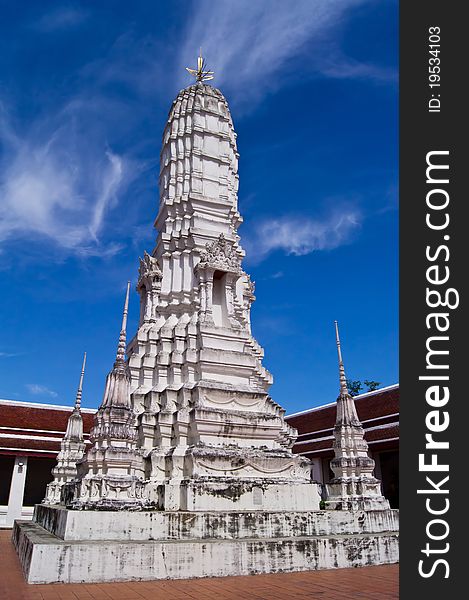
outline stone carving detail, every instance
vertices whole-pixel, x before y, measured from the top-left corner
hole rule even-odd
[[[200,261],[197,266],[199,269],[207,267],[224,271],[229,271],[237,273],[241,273],[240,260],[231,243],[226,240],[224,235],[222,232],[216,241],[211,243],[207,243],[200,256]]]
[[[252,300],[251,301],[255,300],[254,292],[255,294],[255,283],[248,274],[247,277],[247,288],[244,296]]]
[[[139,277],[137,284],[137,290],[144,286],[147,289],[157,285],[162,280],[163,275],[158,265],[157,259],[153,257],[145,251],[144,254],[144,259],[140,258]]]
[[[297,463],[293,461],[289,462],[285,465],[281,465],[271,468],[266,468],[252,461],[247,461],[243,464],[233,466],[223,465],[219,467],[200,461],[196,461],[196,465],[201,467],[207,471],[229,473],[246,470],[253,476],[259,476],[267,475],[271,477],[274,476],[286,476],[299,478],[300,477],[304,478],[307,476],[305,470],[299,469],[297,467]]]
[[[258,410],[263,410],[265,403],[265,398],[262,397],[253,399],[246,397],[246,398],[230,396],[226,397],[210,397],[204,394],[202,405],[205,406],[221,406],[224,408],[238,408],[251,409],[255,407]]]
[[[80,508],[92,508],[95,506],[101,509],[134,509],[140,505],[150,506],[150,503],[147,497],[146,489],[146,485],[143,480],[133,479],[124,480],[118,477],[113,478],[112,476],[104,477],[103,476],[90,479],[84,479],[72,483],[73,496],[75,499],[75,507]]]
[[[157,259],[152,256],[145,251],[143,259],[140,257],[139,274],[136,288],[140,295],[141,299],[141,307],[140,322],[155,320],[159,301],[159,296],[161,288],[161,283],[163,275],[159,267]]]

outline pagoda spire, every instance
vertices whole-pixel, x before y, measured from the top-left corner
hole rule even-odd
[[[349,394],[345,372],[342,356],[338,324],[338,321],[334,321],[335,324],[336,338],[339,366],[340,388],[340,394],[343,395],[349,395]]]
[[[337,407],[336,426],[353,424],[361,426],[356,410],[354,401],[350,394],[348,389],[343,360],[342,355],[339,333],[338,322],[334,321],[335,326],[337,350],[338,354],[339,370],[340,392],[337,401]]]
[[[129,368],[125,360],[126,346],[126,332],[129,302],[130,284],[129,280],[127,284],[120,332],[115,361],[112,369],[108,375],[103,398],[100,409],[106,406],[111,407],[115,407],[120,406],[131,410],[130,385],[131,380]]]
[[[86,362],[87,353],[85,351],[84,354],[81,373],[75,401],[75,411],[79,411],[81,407],[82,394],[83,384]]]
[[[212,80],[214,77],[214,72],[207,69],[207,65],[205,60],[202,55],[202,48],[200,48],[198,57],[197,62],[197,68],[193,69],[186,66],[186,70],[191,76],[195,77],[197,83],[203,83],[201,82]]]
[[[126,333],[128,310],[129,300],[130,284],[130,280],[127,283],[126,295],[125,299],[123,312],[121,329],[120,333],[116,356],[116,362],[125,362],[126,340]]]

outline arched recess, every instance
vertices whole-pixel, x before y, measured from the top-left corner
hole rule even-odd
[[[213,322],[216,326],[225,327],[229,326],[226,292],[226,281],[227,273],[220,270],[215,270],[213,276],[212,307]]]

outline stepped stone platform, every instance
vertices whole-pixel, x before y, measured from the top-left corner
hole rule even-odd
[[[398,562],[398,510],[376,511],[240,512],[219,512],[207,513],[156,511],[123,512],[113,511],[74,511],[38,504],[34,522],[15,521],[13,538],[26,579],[30,583],[67,583],[189,578],[299,571],[332,568],[357,567]]]

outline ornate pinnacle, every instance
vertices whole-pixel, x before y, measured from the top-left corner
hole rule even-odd
[[[338,322],[334,321],[335,325],[338,356],[339,364],[340,389],[341,395],[349,395],[349,391],[348,391],[343,361],[341,351],[340,339],[339,335]]]
[[[127,284],[126,296],[124,305],[122,323],[116,357],[116,361],[122,362],[125,360],[126,340],[126,331],[128,310],[129,298],[130,284],[130,280]]]
[[[200,47],[199,56],[197,62],[197,69],[193,69],[186,67],[186,69],[189,73],[191,75],[195,78],[198,83],[201,82],[211,80],[213,79],[214,72],[207,70],[206,60],[202,58],[202,50]]]
[[[81,373],[80,377],[79,384],[77,391],[75,403],[75,410],[79,411],[81,406],[82,393],[84,374],[85,370],[86,360],[87,353],[85,351],[83,360]]]

